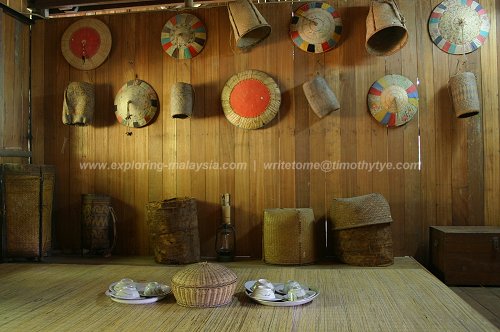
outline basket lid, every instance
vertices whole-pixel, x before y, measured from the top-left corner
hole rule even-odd
[[[234,283],[237,279],[237,275],[231,270],[222,265],[213,263],[203,262],[192,264],[187,266],[173,275],[172,280],[172,284],[181,285],[185,287],[189,287],[204,288],[208,287],[213,288],[223,286]]]
[[[386,199],[380,193],[372,193],[370,194],[361,196],[346,198],[335,198],[332,203],[329,213],[333,224],[333,230],[340,230],[372,225],[390,223],[392,222],[389,205]]]

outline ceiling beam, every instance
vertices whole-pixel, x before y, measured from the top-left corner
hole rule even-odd
[[[111,8],[123,7],[140,6],[145,6],[166,4],[176,2],[171,0],[162,0],[164,1],[154,0],[106,0],[102,1],[90,0],[29,0],[28,8],[39,9],[54,9],[68,7],[88,7]]]

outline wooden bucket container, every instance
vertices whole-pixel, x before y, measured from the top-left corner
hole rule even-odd
[[[167,200],[156,202],[149,202],[146,206],[147,221],[149,228],[151,242],[154,253],[155,261],[159,263],[176,264],[186,264],[200,261],[200,242],[199,238],[196,199],[185,197],[183,198],[174,198]]]
[[[2,256],[13,258],[40,258],[48,255],[51,248],[52,216],[54,187],[55,181],[55,168],[49,165],[7,164],[2,164],[0,170],[0,189],[2,237]]]
[[[372,0],[366,22],[366,41],[365,45],[368,53],[378,56],[386,56],[396,52],[405,46],[408,40],[408,32],[405,25],[405,20],[400,12],[396,2],[393,0]]]
[[[339,109],[340,105],[334,93],[330,88],[328,84],[324,78],[320,76],[317,76],[312,79],[308,81],[303,84],[303,90],[306,97],[310,106],[316,115],[320,118],[322,118],[327,115],[331,112]]]
[[[116,243],[116,216],[111,205],[111,197],[106,195],[92,194],[83,194],[81,202],[82,206],[82,251],[84,252],[88,251],[92,254],[104,254],[105,256],[110,255]]]
[[[193,111],[194,103],[194,90],[191,84],[181,82],[177,82],[172,86],[171,91],[171,106],[170,106],[172,118],[177,118],[182,119],[191,117]]]
[[[95,89],[93,84],[85,82],[70,82],[64,93],[64,98],[62,118],[62,122],[67,125],[74,125],[85,126],[92,123],[95,106]]]
[[[390,226],[392,221],[389,205],[383,196],[377,193],[349,198],[338,198],[333,200],[332,205],[329,211],[329,217],[332,223],[333,235],[333,245],[335,253],[339,260],[350,265],[367,266],[385,266],[393,264],[393,257],[392,234]]]
[[[455,113],[457,118],[464,118],[476,115],[480,110],[480,104],[475,75],[471,72],[462,72],[449,78],[448,86],[451,96]]]
[[[254,46],[268,37],[271,32],[271,27],[250,0],[237,0],[228,3],[228,9],[229,17],[233,30],[236,42],[236,47],[244,49],[249,48]]]
[[[266,263],[287,265],[288,264],[305,264],[312,263],[316,260],[315,249],[315,222],[313,210],[309,208],[282,208],[280,209],[267,209],[264,211],[263,234],[263,258]]]

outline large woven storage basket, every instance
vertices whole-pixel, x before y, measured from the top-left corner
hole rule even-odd
[[[198,227],[197,210],[196,199],[188,197],[181,198],[174,198],[167,200],[155,202],[149,202],[146,206],[147,222],[149,226],[150,239],[154,252],[155,261],[159,263],[178,264],[188,264],[200,261],[200,243]]]
[[[390,226],[392,221],[389,204],[381,194],[373,193],[372,194],[349,198],[337,198],[333,200],[329,213],[333,231],[333,245],[335,253],[339,260],[348,264],[362,266],[384,266],[391,265],[393,261],[392,234]]]
[[[1,213],[2,257],[17,258],[39,258],[48,255],[51,247],[52,209],[55,178],[55,167],[48,165],[16,164],[2,164],[0,168],[0,180],[1,186],[0,191]]]
[[[234,272],[219,264],[202,262],[200,263],[192,264],[177,272],[172,278],[172,290],[177,303],[182,306],[189,307],[216,307],[231,303],[237,284],[237,276]]]
[[[279,208],[275,209],[266,209],[264,212],[263,235],[263,258],[266,263],[275,264],[306,264],[315,262],[315,240],[314,233],[315,227],[313,210],[309,208]]]

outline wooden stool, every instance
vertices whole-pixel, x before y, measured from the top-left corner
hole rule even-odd
[[[277,264],[306,264],[315,262],[314,219],[314,214],[311,208],[285,208],[281,209],[266,209],[264,212],[263,235],[263,258],[266,263]]]

